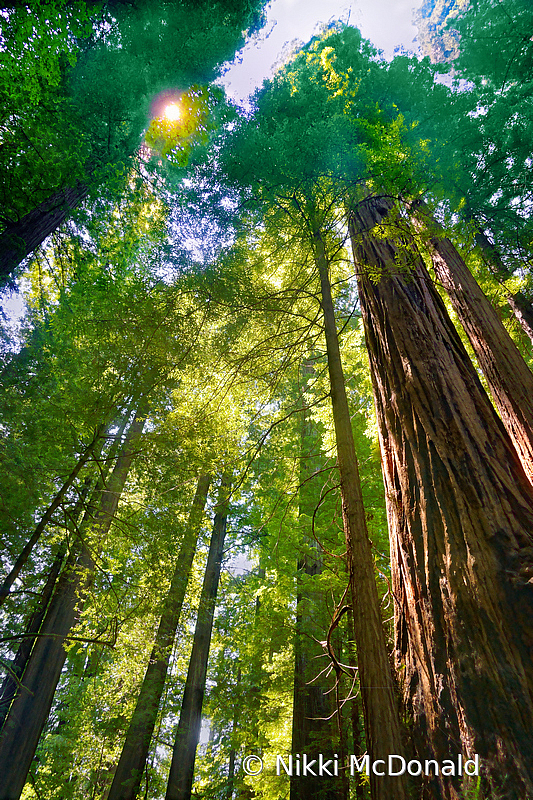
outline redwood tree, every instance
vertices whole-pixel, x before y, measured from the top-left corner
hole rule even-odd
[[[414,203],[416,228],[429,232],[429,247],[436,277],[446,290],[462,325],[466,332],[480,366],[487,380],[491,393],[528,476],[533,484],[533,375],[498,315],[453,244],[430,214],[428,208],[420,201]]]
[[[477,374],[413,243],[406,233],[395,241],[383,237],[383,225],[392,206],[390,199],[375,197],[358,204],[349,219],[377,411],[389,521],[395,615],[396,663],[407,705],[412,715],[420,757],[452,758],[456,754],[479,755],[485,777],[506,799],[524,797],[533,792],[533,665],[532,657],[533,601],[531,581],[533,574],[533,499],[530,484],[511,441],[479,381]],[[440,776],[440,792],[444,798],[459,798],[459,780]],[[379,239],[372,230],[381,224]]]
[[[156,2],[108,2],[79,4],[80,23],[75,26],[69,9],[26,4],[9,8],[3,19],[4,47],[8,54],[0,83],[0,94],[6,99],[8,124],[3,127],[3,147],[0,156],[1,229],[0,234],[0,286],[10,281],[19,263],[63,223],[91,191],[108,192],[123,191],[124,179],[141,144],[149,118],[161,114],[161,97],[180,95],[191,84],[204,84],[216,77],[224,63],[244,44],[246,30],[257,29],[263,21],[263,0]],[[32,59],[31,72],[38,75],[32,82],[19,69],[28,69],[28,50]],[[55,68],[53,77],[45,73],[50,64]],[[38,74],[42,62],[44,74]]]
[[[129,428],[120,454],[105,487],[99,487],[95,508],[89,508],[80,526],[81,537],[74,544],[60,576],[21,680],[22,685],[10,708],[0,735],[0,773],[2,777],[2,800],[18,800],[24,787],[41,734],[51,709],[56,689],[67,654],[64,646],[78,618],[93,577],[95,566],[94,553],[99,551],[112,524],[145,421],[145,412],[139,411]]]
[[[200,475],[189,518],[188,526],[177,557],[175,569],[169,590],[164,602],[162,614],[153,648],[134,712],[129,727],[107,800],[133,800],[138,794],[164,687],[170,656],[174,642],[190,573],[195,553],[200,528],[210,482],[210,475]]]

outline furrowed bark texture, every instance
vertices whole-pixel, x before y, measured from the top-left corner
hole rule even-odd
[[[327,634],[326,611],[323,593],[314,583],[312,577],[322,574],[322,556],[318,543],[312,537],[312,521],[316,497],[311,479],[314,471],[319,467],[320,443],[316,426],[303,408],[301,427],[299,512],[299,524],[303,529],[303,542],[307,551],[298,561],[297,584],[298,588],[294,653],[295,657],[293,703],[292,738],[291,753],[307,753],[311,758],[320,752],[331,757],[338,747],[331,718],[334,711],[334,693],[325,694],[332,686],[326,686],[324,676],[317,677],[324,667],[323,661],[319,657],[325,653],[320,643],[325,640]],[[306,800],[311,797],[321,800],[342,800],[342,783],[338,777],[310,776],[292,777],[290,785],[290,800]],[[307,377],[313,373],[312,367],[307,361],[303,366],[303,377]]]
[[[26,214],[16,222],[9,224],[0,235],[0,284],[6,284],[12,276],[20,262],[30,254],[67,219],[73,209],[77,207],[86,197],[88,193],[88,186],[78,182],[75,187],[68,187],[57,192]]]
[[[398,754],[402,752],[398,709],[385,639],[370,542],[368,536],[357,460],[346,393],[329,278],[329,265],[320,231],[316,226],[313,235],[315,258],[320,277],[332,405],[341,488],[343,521],[346,539],[353,608],[354,625],[367,747],[371,761],[387,758],[389,754]],[[404,800],[408,795],[404,777],[376,776],[372,773],[370,781],[373,800]]]
[[[457,753],[479,755],[483,770],[507,800],[533,795],[533,597],[533,499],[531,487],[509,437],[481,385],[474,368],[412,241],[404,238],[402,258],[405,262],[405,246],[412,248],[411,275],[394,267],[399,254],[393,241],[372,236],[371,229],[386,216],[392,203],[376,197],[360,205],[349,221],[355,260],[359,267],[359,287],[378,418],[391,542],[391,560],[395,613],[396,663],[407,705],[413,717],[420,758],[448,758]],[[444,798],[459,798],[458,780],[441,777],[440,790]],[[364,273],[369,265],[383,275],[377,285]],[[438,797],[435,787],[426,796]]]
[[[11,706],[0,735],[0,800],[19,800],[43,729],[51,709],[55,692],[66,657],[63,645],[76,622],[91,582],[94,569],[93,557],[83,542],[72,550],[60,577],[22,678],[23,686]],[[92,550],[98,550],[110,529],[144,423],[144,415],[138,414],[130,426],[121,453],[111,474],[106,488],[101,492],[98,509],[81,523],[82,531],[90,535]]]
[[[175,741],[165,800],[190,800],[194,776],[194,766],[201,725],[201,719],[214,614],[222,563],[224,543],[226,533],[229,486],[224,479],[221,484],[202,588],[191,656],[186,681],[180,716]]]
[[[171,652],[175,638],[188,581],[194,557],[211,478],[207,475],[200,475],[189,518],[188,525],[178,556],[169,591],[164,603],[162,615],[148,666],[107,800],[133,800],[138,794],[163,691]]]
[[[433,264],[437,278],[445,288],[475,353],[503,422],[515,446],[529,479],[533,484],[533,375],[495,310],[483,292],[451,241],[444,234],[423,203],[418,202],[414,207],[416,216],[415,225],[420,229],[427,226],[432,233],[429,244]]]

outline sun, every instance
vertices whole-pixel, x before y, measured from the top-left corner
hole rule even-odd
[[[164,113],[166,118],[171,121],[177,121],[181,116],[181,109],[175,102],[166,106]]]

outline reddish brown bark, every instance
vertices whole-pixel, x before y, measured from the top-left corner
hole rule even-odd
[[[319,225],[313,221],[313,245],[316,265],[319,270],[332,405],[341,488],[343,521],[345,533],[353,610],[354,626],[367,747],[371,762],[382,759],[386,761],[389,755],[402,752],[398,709],[385,639],[370,542],[368,537],[359,472],[347,399],[329,278],[329,265]],[[407,788],[404,776],[393,777],[388,775],[377,777],[371,770],[370,783],[373,800],[402,800],[407,797]]]
[[[444,236],[442,230],[430,216],[426,206],[418,202],[415,206],[415,225],[419,228],[427,227],[430,231],[429,247],[436,276],[446,290],[474,351],[506,428],[513,442],[528,476],[533,484],[533,376],[494,308],[486,297],[450,239]]]
[[[496,278],[503,281],[510,278],[512,273],[503,262],[496,246],[491,243],[482,229],[478,226],[475,236],[475,241],[480,249],[483,259]],[[533,308],[531,303],[523,293],[519,291],[506,297],[512,311],[516,319],[526,335],[533,341]],[[476,220],[471,220],[476,224]]]
[[[20,262],[30,254],[67,219],[73,209],[77,207],[86,197],[88,193],[88,186],[79,182],[75,187],[68,187],[57,192],[43,202],[16,222],[10,223],[0,235],[0,284],[5,284],[12,276]]]
[[[533,343],[533,309],[531,303],[522,292],[516,292],[515,294],[507,296],[507,300],[512,310],[515,317],[521,326],[524,332],[531,340]]]
[[[377,411],[388,509],[395,613],[396,662],[406,702],[413,718],[420,758],[445,758],[479,753],[484,774],[494,783],[503,798],[514,800],[533,794],[533,586],[533,499],[530,485],[512,443],[480,383],[475,370],[411,239],[403,237],[401,258],[393,240],[373,237],[371,231],[388,213],[392,203],[375,197],[360,204],[350,221],[355,261],[359,266],[359,287]],[[440,789],[444,798],[460,798],[458,780],[441,777]],[[408,276],[395,265],[405,262],[406,248],[410,250],[411,270]],[[369,280],[367,266],[382,276],[378,283]]]

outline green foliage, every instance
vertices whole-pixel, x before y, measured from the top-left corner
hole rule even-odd
[[[1,123],[0,180],[1,222],[5,228],[67,186],[85,185],[114,196],[123,191],[129,168],[150,123],[157,96],[166,91],[186,92],[191,84],[205,84],[218,74],[221,62],[231,58],[244,41],[243,30],[260,25],[263,0],[220,0],[216,2],[157,2],[90,4],[81,1],[73,5],[59,0],[6,11],[2,17],[4,42],[0,95],[5,112]],[[169,147],[178,163],[183,163],[183,148]],[[201,94],[195,100],[202,103]]]
[[[97,458],[87,464],[39,543],[2,617],[11,636],[21,634],[27,595],[40,593],[57,542],[76,535],[71,515],[85,483],[103,473],[115,433],[142,398],[150,397],[148,422],[108,537],[97,556],[97,571],[24,797],[46,800],[106,796],[138,691],[185,528],[196,477],[231,467],[236,474],[226,567],[221,583],[204,710],[212,738],[198,753],[196,789],[206,798],[227,798],[230,754],[235,756],[234,790],[270,800],[286,792],[286,782],[269,774],[246,779],[240,768],[244,754],[260,753],[271,767],[275,753],[290,752],[297,594],[318,595],[324,636],[347,585],[341,505],[313,233],[319,230],[326,248],[354,436],[361,469],[366,516],[386,615],[390,607],[387,520],[372,392],[345,228],[346,208],[370,191],[405,198],[428,195],[493,303],[499,307],[528,357],[527,344],[504,308],[507,289],[520,290],[529,253],[531,52],[524,0],[478,3],[453,22],[463,37],[454,70],[470,87],[449,87],[435,81],[442,68],[402,55],[386,65],[355,28],[334,24],[301,50],[255,95],[252,117],[241,117],[208,82],[242,42],[242,30],[260,24],[260,2],[65,3],[58,0],[4,11],[0,96],[5,99],[0,156],[5,223],[17,218],[57,188],[81,179],[108,187],[32,262],[23,287],[28,309],[22,350],[5,363],[1,385],[0,520],[6,533],[5,569],[10,566],[98,425],[108,422],[110,434]],[[208,522],[202,533],[143,786],[147,798],[163,796],[187,666],[205,556]],[[501,244],[512,242],[505,262],[523,269],[502,285],[473,246],[473,225],[457,221],[457,212],[483,220]],[[335,644],[344,662],[350,661],[348,619],[344,618]],[[297,565],[318,551],[324,563],[319,575],[304,575]],[[171,101],[182,106],[180,119],[164,121],[163,110]],[[389,236],[391,225],[409,227],[401,215],[376,233]],[[12,656],[12,644],[4,642],[3,657]]]

